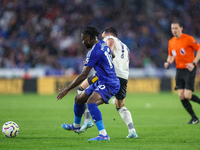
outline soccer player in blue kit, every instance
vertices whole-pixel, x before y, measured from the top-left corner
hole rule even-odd
[[[118,78],[116,75],[113,63],[112,62],[111,50],[110,49],[105,42],[97,39],[98,35],[100,34],[98,30],[94,27],[89,26],[85,28],[81,36],[82,42],[85,47],[89,50],[86,56],[86,61],[82,71],[70,85],[65,88],[60,90],[61,92],[58,94],[57,99],[58,100],[62,99],[69,91],[77,86],[84,81],[87,77],[91,69],[94,68],[95,71],[98,78],[98,81],[92,84],[81,93],[76,96],[75,95],[74,114],[74,124],[63,124],[62,127],[67,130],[72,130],[78,134],[81,126],[81,119],[84,112],[86,102],[92,118],[96,125],[99,131],[99,135],[97,137],[89,139],[89,141],[110,140],[110,138],[107,133],[104,126],[101,113],[98,107],[99,104],[108,103],[110,98],[118,92],[120,88],[120,83]]]

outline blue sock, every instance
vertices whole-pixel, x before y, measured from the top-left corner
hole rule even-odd
[[[75,102],[74,107],[74,115],[75,113],[74,123],[79,124],[81,123],[81,119],[84,112],[85,106],[85,104],[79,104]]]
[[[100,120],[96,122],[95,123],[98,129],[98,131],[100,131],[104,129],[105,129],[104,125],[102,120]]]
[[[99,131],[103,129],[105,129],[102,119],[102,116],[100,110],[99,110],[97,105],[95,103],[91,103],[87,105],[93,120],[95,123]]]

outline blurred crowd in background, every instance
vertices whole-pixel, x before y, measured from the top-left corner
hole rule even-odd
[[[183,32],[192,35],[199,43],[200,33],[200,1],[196,0],[181,0],[177,1],[171,0],[151,0],[147,1],[143,0],[38,0],[0,0],[0,68],[21,68],[26,69],[33,68],[56,69],[73,69],[75,73],[80,73],[85,59],[86,50],[81,42],[81,33],[85,26],[95,26],[99,31],[112,26],[118,30],[118,37],[130,48],[130,67],[137,68],[146,67],[159,68],[163,68],[163,64],[166,60],[168,51],[168,41],[172,36],[170,27],[173,20],[178,19],[182,21],[184,28]]]

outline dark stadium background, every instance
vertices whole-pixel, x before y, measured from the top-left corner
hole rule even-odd
[[[86,51],[81,42],[80,37],[81,31],[87,26],[96,26],[101,31],[107,27],[114,26],[118,31],[118,37],[130,48],[130,78],[144,78],[155,77],[162,80],[161,89],[171,87],[169,80],[174,77],[175,71],[175,64],[171,65],[169,70],[164,70],[163,63],[166,61],[168,48],[168,41],[172,36],[170,29],[170,23],[175,19],[181,20],[183,24],[184,28],[183,32],[191,35],[200,43],[200,2],[197,0],[180,0],[178,1],[170,0],[109,0],[42,0],[38,1],[34,0],[0,0],[0,78],[16,78],[33,79],[30,83],[25,82],[25,85],[33,84],[37,78],[55,75],[61,76],[66,75],[77,75],[81,71],[85,57]],[[23,88],[29,91],[33,91],[37,90],[35,83],[32,90],[29,86]],[[197,72],[199,74],[199,68]]]
[[[173,150],[200,150],[200,134],[199,125],[189,125],[185,123],[191,118],[183,108],[177,94],[174,90],[174,85],[175,66],[173,63],[169,69],[164,69],[163,64],[167,57],[167,53],[168,41],[172,36],[170,29],[170,23],[175,19],[182,20],[184,27],[183,33],[192,35],[200,44],[200,0],[0,0],[0,122],[1,128],[6,121],[15,121],[19,126],[19,133],[16,138],[7,138],[2,134],[0,134],[0,150],[6,150],[10,149],[19,150],[99,150]],[[77,93],[75,89],[69,92],[67,96],[60,101],[55,101],[60,88],[65,87],[74,79],[81,70],[85,59],[86,51],[80,40],[80,35],[85,26],[95,26],[101,31],[107,27],[114,26],[118,31],[118,36],[123,42],[127,44],[130,50],[130,76],[127,87],[126,106],[130,111],[132,115],[135,129],[136,128],[139,139],[126,139],[127,133],[127,129],[123,121],[118,113],[111,98],[110,104],[100,106],[106,129],[111,139],[109,142],[88,142],[88,139],[96,136],[97,132],[96,127],[89,129],[84,134],[77,134],[63,130],[60,124],[67,123],[72,123],[74,119],[74,114],[73,110],[74,102],[74,98]],[[195,82],[195,91],[198,96],[200,95],[200,72],[199,65]],[[199,104],[192,103],[192,106],[198,116],[200,116]]]

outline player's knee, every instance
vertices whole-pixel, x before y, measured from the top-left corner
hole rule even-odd
[[[115,107],[118,108],[123,108],[121,107],[125,106],[125,98],[124,97],[121,99],[117,99],[116,97],[115,102]]]
[[[82,94],[79,94],[75,96],[75,99],[76,103],[80,104],[84,104],[85,102],[84,97],[83,99]]]
[[[190,100],[192,96],[190,93],[186,93],[185,95],[184,93],[184,98]]]
[[[102,99],[98,99],[90,98],[87,100],[87,104],[89,104],[94,103],[98,106],[104,103],[105,103]]]
[[[183,93],[179,93],[178,95],[181,100],[185,99],[185,97]]]
[[[120,104],[117,104],[115,103],[116,110],[118,107],[119,109],[123,107],[124,105],[125,107],[124,103]]]

